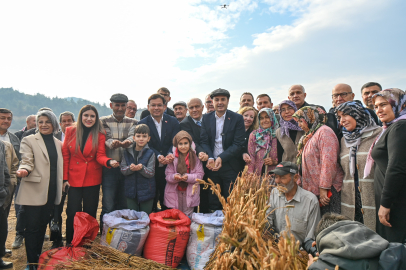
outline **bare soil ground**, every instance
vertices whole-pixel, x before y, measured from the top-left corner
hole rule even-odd
[[[14,199],[13,201],[8,220],[8,236],[6,244],[6,248],[12,250],[12,256],[7,258],[7,257],[3,258],[4,261],[11,261],[14,265],[14,269],[19,270],[25,269],[27,260],[26,259],[25,245],[24,245],[18,249],[12,249],[12,244],[14,242],[16,230],[15,231],[16,222],[16,218],[14,206]],[[64,210],[62,215],[63,221],[63,226],[62,231],[64,235],[65,229],[67,198],[65,201]],[[49,250],[52,245],[52,241],[44,241],[43,252]],[[101,212],[101,202],[102,194],[100,190],[100,197],[97,215],[97,219]],[[50,235],[49,228],[47,230],[47,234]],[[65,240],[64,243],[65,245]]]

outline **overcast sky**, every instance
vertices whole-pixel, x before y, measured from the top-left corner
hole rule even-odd
[[[220,87],[231,91],[230,109],[237,110],[240,94],[247,91],[257,95],[265,92],[271,96],[275,104],[286,98],[289,85],[302,83],[306,89],[308,102],[331,107],[331,90],[336,83],[349,83],[356,94],[356,98],[360,99],[360,87],[367,81],[378,81],[385,88],[396,87],[404,90],[406,86],[406,15],[406,0],[283,0],[189,1],[184,0],[168,1],[100,1],[38,1],[0,1],[0,87],[10,87],[29,94],[41,93],[51,97],[78,97],[107,104],[111,95],[118,92],[125,93],[142,107],[146,107],[148,96],[164,85],[171,90],[172,102],[197,97],[202,98],[211,91]],[[227,9],[220,8],[220,4],[230,4]]]

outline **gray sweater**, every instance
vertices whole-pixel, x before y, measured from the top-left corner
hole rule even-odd
[[[355,269],[359,270],[366,269],[378,269],[379,255],[388,247],[389,242],[367,227],[359,222],[346,220],[338,222],[320,232],[316,239],[317,248],[320,254],[319,260],[311,265],[308,269],[334,269],[335,265],[339,265],[341,269]]]

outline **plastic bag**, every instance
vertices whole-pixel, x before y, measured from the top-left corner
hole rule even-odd
[[[69,264],[68,260],[77,260],[81,258],[85,255],[85,249],[81,247],[86,241],[94,241],[97,235],[99,229],[99,225],[96,219],[84,212],[77,212],[74,218],[74,236],[70,247],[62,247],[54,249],[49,250],[41,254],[38,264],[38,269],[45,270],[52,270],[58,264],[65,261],[68,266]]]
[[[149,232],[149,226],[150,220],[147,213],[127,209],[125,210],[118,210],[104,215],[103,220],[103,230],[101,238],[101,244],[114,248],[124,253],[141,256],[142,251]]]
[[[170,209],[159,212],[150,214],[150,232],[144,247],[144,258],[153,260],[171,267],[176,268],[183,258],[189,238],[191,221],[184,213],[177,209]]]
[[[191,269],[204,269],[205,264],[208,262],[211,254],[214,250],[217,242],[217,236],[222,232],[222,228],[224,216],[221,210],[218,210],[211,214],[193,213],[192,218],[191,231],[186,253],[187,261]]]

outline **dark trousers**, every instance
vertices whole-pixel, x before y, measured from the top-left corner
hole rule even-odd
[[[157,207],[157,201],[159,200],[161,207],[162,210],[166,210],[167,208],[164,204],[164,195],[166,184],[166,177],[165,172],[166,166],[162,167],[160,167],[157,165],[155,169],[156,192],[153,205],[153,211],[156,211]]]
[[[331,188],[332,196],[330,197],[330,201],[329,205],[320,207],[320,211],[321,215],[322,216],[327,213],[334,213],[341,214],[341,191],[339,192],[337,192],[333,185]]]
[[[24,214],[26,225],[24,235],[25,233],[25,243],[27,258],[28,263],[38,263],[39,256],[41,255],[44,240],[44,236],[49,222],[53,214],[54,206],[53,202],[48,201],[46,205],[40,206],[32,206],[24,205]]]
[[[210,188],[206,189],[202,189],[204,188],[204,185],[200,185],[200,197],[199,212],[202,213],[210,213],[209,202],[209,193],[211,193],[211,192]],[[206,162],[203,163],[204,168],[205,176],[204,174],[203,180],[205,180],[207,182],[209,171],[206,166]],[[197,213],[197,208],[196,206],[195,212]]]
[[[229,195],[230,185],[235,182],[236,178],[237,178],[238,172],[234,170],[231,166],[224,166],[226,167],[221,167],[219,171],[209,171],[208,174],[208,178],[210,178],[215,184],[219,184],[221,188],[221,194],[226,200]],[[222,206],[216,194],[212,194],[212,192],[209,192],[209,206],[210,210],[222,210]]]
[[[24,220],[24,216],[23,212],[24,212],[23,206],[16,204],[14,204],[16,217],[16,235],[20,235],[24,236],[24,227],[25,229]],[[16,187],[15,192],[14,201],[15,201],[17,196],[20,185],[20,183],[18,183]]]
[[[102,186],[103,197],[102,198],[102,211],[100,217],[100,227],[102,231],[103,225],[103,218],[104,214],[109,213],[116,210],[127,209],[127,203],[125,195],[124,176],[120,171],[120,167],[116,168],[112,168],[110,169],[103,167]]]
[[[53,241],[62,241],[62,225],[63,221],[62,216],[64,205],[66,197],[66,193],[64,192],[63,191],[62,196],[61,202],[58,206],[54,206],[57,208],[54,210],[54,216],[53,214],[52,218],[57,218],[57,221],[59,225],[59,231],[60,232],[56,233],[51,232],[50,240]],[[56,214],[55,212],[56,210],[57,212]]]
[[[0,207],[0,258],[5,256],[5,244],[7,239],[8,231],[8,224],[7,219],[11,204],[5,209],[2,207]]]
[[[70,187],[68,193],[67,215],[66,224],[66,241],[67,245],[71,243],[73,238],[74,232],[74,217],[77,212],[85,212],[95,218],[96,217],[99,199],[100,184],[95,186],[83,187]]]

